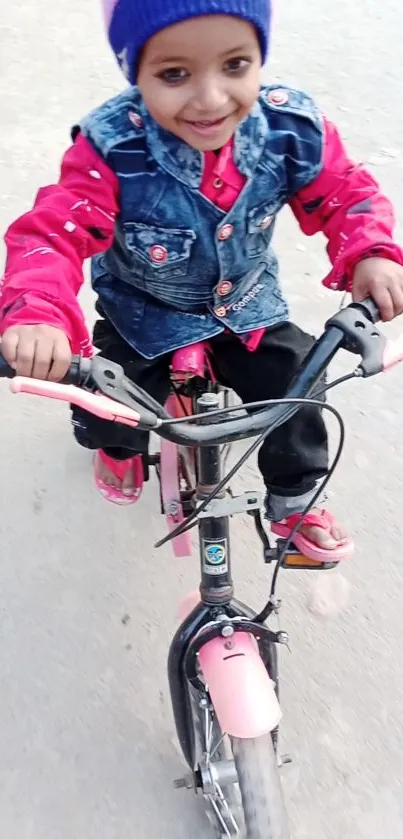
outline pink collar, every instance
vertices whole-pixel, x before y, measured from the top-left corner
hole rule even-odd
[[[212,151],[204,152],[204,168],[202,181],[200,189],[201,193],[213,203],[221,209],[227,212],[231,209],[246,182],[246,178],[239,172],[233,159],[233,137],[227,143],[220,151],[218,155]]]

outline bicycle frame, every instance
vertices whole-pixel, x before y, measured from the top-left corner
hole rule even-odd
[[[173,711],[179,743],[192,774],[177,781],[176,786],[189,786],[201,791],[210,804],[226,836],[238,832],[237,803],[231,794],[231,785],[239,786],[248,837],[259,808],[265,822],[258,836],[265,836],[267,818],[271,822],[272,800],[269,795],[262,811],[260,789],[262,775],[274,793],[274,810],[280,809],[281,835],[289,836],[270,738],[277,753],[278,729],[281,716],[278,694],[277,644],[288,644],[287,633],[271,631],[264,621],[280,608],[275,596],[279,568],[330,568],[337,564],[312,560],[301,554],[292,542],[298,526],[273,548],[263,527],[259,509],[262,502],[251,492],[234,498],[226,493],[224,486],[254,448],[269,433],[296,413],[303,402],[323,407],[314,388],[337,351],[342,347],[361,356],[360,365],[351,373],[332,382],[329,387],[351,378],[372,376],[403,360],[403,337],[390,344],[373,325],[379,313],[371,300],[346,307],[327,322],[325,331],[312,349],[284,399],[246,404],[246,417],[229,416],[219,408],[219,396],[214,378],[205,374],[203,342],[180,353],[177,373],[185,371],[184,383],[191,381],[191,392],[198,395],[196,412],[189,403],[181,413],[178,394],[172,393],[169,414],[140,388],[126,378],[119,365],[99,360],[73,360],[65,385],[18,378],[11,384],[12,391],[31,393],[71,402],[90,411],[101,418],[158,433],[161,439],[161,460],[155,455],[152,462],[164,472],[159,474],[164,511],[168,517],[171,533],[157,543],[158,547],[171,539],[180,556],[191,554],[189,528],[199,522],[200,591],[183,602],[183,619],[171,643],[168,659],[168,674]],[[268,601],[257,616],[235,598],[231,572],[230,517],[237,512],[252,513],[264,550],[264,560],[275,565]],[[223,445],[258,435],[258,439],[225,477],[221,478]],[[340,421],[340,445],[324,483],[332,476],[343,446],[343,424],[336,409],[326,406]],[[188,476],[179,470],[182,449],[190,465]],[[13,371],[4,363],[0,374],[12,377]],[[185,421],[177,416],[189,410],[195,415]],[[192,455],[188,459],[187,451],[197,452],[197,469]],[[291,760],[277,756],[279,766]],[[170,501],[178,501],[178,509],[170,508]],[[185,520],[183,512],[189,507],[191,512]],[[271,765],[268,777],[262,769]],[[188,491],[180,492],[184,482]]]
[[[235,440],[255,436],[288,420],[309,396],[332,358],[341,347],[360,355],[361,362],[354,372],[337,380],[332,385],[353,377],[376,375],[403,360],[403,337],[389,343],[373,325],[378,313],[372,301],[368,300],[340,311],[327,322],[325,331],[310,352],[299,374],[283,400],[274,400],[272,406],[248,413],[247,417],[232,419],[220,427],[221,412],[213,413],[218,406],[218,395],[211,392],[204,393],[198,400],[199,426],[211,426],[197,428],[193,423],[175,424],[146,393],[125,379],[122,369],[112,363],[97,362],[96,358],[80,367],[80,358],[73,361],[69,380],[82,383],[91,370],[91,388],[95,385],[102,395],[75,386],[24,379],[15,379],[10,388],[15,392],[26,392],[71,402],[87,409],[101,418],[157,432],[162,439],[167,438],[174,453],[177,445],[196,447],[198,455],[197,508],[190,520],[199,519],[200,564],[201,574],[200,595],[187,602],[186,614],[174,637],[169,651],[168,672],[172,703],[178,737],[184,756],[193,774],[194,786],[203,788],[198,770],[196,748],[196,723],[193,713],[191,691],[197,690],[218,722],[221,733],[237,739],[256,739],[270,733],[276,746],[277,730],[281,715],[278,698],[277,643],[288,643],[284,632],[273,633],[264,623],[264,619],[275,611],[274,589],[278,570],[282,567],[305,567],[303,555],[289,562],[286,554],[292,551],[292,533],[276,558],[264,533],[256,504],[249,507],[248,492],[242,509],[253,513],[258,532],[264,545],[266,562],[277,558],[270,599],[258,617],[235,598],[231,574],[229,516],[238,511],[224,492],[216,491],[221,483],[221,445]],[[197,371],[202,347],[194,347]],[[331,568],[332,564],[311,562],[309,566]],[[5,364],[2,375],[13,376],[13,371]],[[177,528],[176,538],[184,532],[184,528]]]
[[[281,714],[278,700],[277,635],[263,625],[253,622],[253,612],[235,599],[231,571],[229,515],[225,513],[225,491],[215,500],[223,506],[223,514],[203,517],[199,520],[200,582],[200,596],[193,597],[193,603],[187,601],[187,612],[171,643],[168,659],[168,676],[174,717],[179,741],[185,758],[193,772],[197,766],[194,725],[190,692],[192,686],[205,691],[207,685],[221,730],[232,736],[249,738],[272,733],[275,740]],[[219,444],[198,449],[198,481],[196,496],[198,502],[205,500],[221,480],[221,453]],[[197,400],[201,424],[210,412],[219,406],[218,394],[207,392]]]

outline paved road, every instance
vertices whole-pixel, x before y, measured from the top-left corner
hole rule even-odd
[[[92,488],[89,456],[72,444],[64,408],[10,396],[2,384],[0,458],[2,475],[0,593],[0,836],[9,839],[180,839],[209,836],[199,805],[190,794],[172,791],[171,780],[181,769],[170,712],[165,671],[167,644],[175,624],[175,601],[196,583],[197,563],[173,561],[168,550],[155,552],[151,544],[162,532],[155,481],[147,488],[141,508],[119,511],[102,503]],[[401,652],[403,571],[401,551],[403,370],[398,370],[381,380],[345,386],[335,399],[348,421],[348,440],[341,468],[334,482],[333,508],[350,526],[358,543],[357,557],[334,576],[289,575],[283,580],[284,626],[291,631],[292,656],[284,656],[284,740],[296,760],[285,776],[294,839],[372,839],[403,835],[402,753],[403,665]],[[104,45],[96,0],[24,1],[2,5],[0,67],[1,124],[0,147],[1,228],[28,206],[37,187],[54,179],[60,154],[68,140],[69,126],[87,110],[117,90],[121,80]],[[340,127],[353,152],[367,161],[392,196],[403,219],[403,129],[401,37],[403,17],[401,1],[345,0],[332,4],[287,0],[277,12],[276,45],[269,74],[309,88]],[[286,212],[278,236],[284,278],[298,322],[316,330],[339,300],[319,287],[326,265],[321,238],[304,241]],[[267,589],[267,577],[251,530],[240,522],[235,532],[236,576],[241,594],[259,605]],[[256,482],[253,464],[243,475],[247,486]],[[87,290],[82,299],[91,317],[91,295]],[[336,368],[346,368],[350,360],[344,358]]]

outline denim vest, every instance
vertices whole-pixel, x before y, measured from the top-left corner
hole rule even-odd
[[[120,209],[113,246],[105,253],[94,258],[92,264],[92,284],[103,310],[125,341],[146,358],[152,358],[185,345],[215,336],[226,329],[243,336],[260,327],[269,327],[288,320],[288,310],[278,280],[278,265],[271,243],[277,213],[299,190],[315,179],[321,169],[323,134],[320,113],[306,94],[286,88],[263,87],[253,111],[238,127],[234,139],[234,161],[247,182],[229,213],[222,211],[200,193],[203,170],[203,155],[160,127],[149,115],[137,87],[132,87],[89,114],[78,128],[117,176],[120,192]]]

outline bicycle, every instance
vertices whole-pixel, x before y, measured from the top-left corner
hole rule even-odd
[[[200,373],[201,346],[196,348],[196,364],[180,382],[174,375],[175,389],[168,405],[174,412],[174,417],[124,376],[121,367],[98,356],[91,359],[74,358],[68,377],[59,384],[17,377],[10,383],[11,390],[45,396],[77,404],[102,418],[155,432],[162,440],[161,455],[149,458],[159,474],[163,506],[171,532],[157,544],[174,541],[177,554],[189,550],[189,530],[198,523],[201,579],[200,594],[185,601],[183,619],[171,643],[168,658],[168,673],[172,705],[178,738],[189,772],[174,785],[202,792],[209,805],[220,837],[241,835],[249,839],[290,839],[278,767],[289,760],[277,751],[280,716],[277,646],[289,643],[287,633],[271,629],[266,621],[280,610],[275,588],[281,568],[330,569],[339,563],[322,563],[304,556],[292,544],[298,524],[288,538],[272,543],[263,526],[259,494],[248,492],[238,497],[226,494],[225,485],[267,435],[308,402],[331,412],[339,421],[340,441],[333,463],[316,494],[317,498],[337,467],[343,445],[345,426],[337,410],[322,401],[324,392],[351,378],[376,375],[403,360],[403,337],[389,343],[374,325],[379,316],[372,300],[345,307],[326,322],[324,333],[316,342],[284,398],[238,406],[219,407],[220,390],[210,373],[207,385]],[[263,546],[264,562],[274,565],[268,601],[258,615],[234,598],[229,537],[229,518],[242,511],[252,516]],[[326,368],[341,347],[361,356],[360,364],[350,373],[317,389]],[[222,477],[222,446],[252,436],[257,438],[226,476]],[[2,360],[0,364],[0,376],[13,378],[15,372]],[[197,404],[197,411],[189,415],[189,399]],[[246,415],[236,416],[241,409]]]

